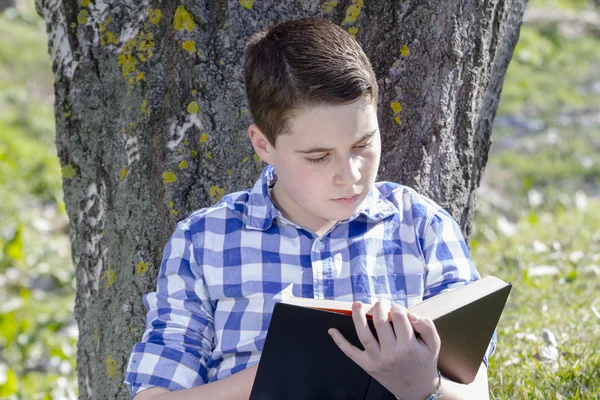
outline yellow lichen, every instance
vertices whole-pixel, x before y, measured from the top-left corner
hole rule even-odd
[[[402,112],[402,107],[400,103],[398,102],[391,102],[391,104],[390,105],[394,113],[394,114],[398,114],[401,110]]]
[[[67,112],[65,112],[64,115],[65,118],[69,118],[71,116],[71,112],[69,111]]]
[[[112,18],[110,15],[103,23],[99,23],[98,25],[100,34],[101,33],[104,33],[107,29],[107,25],[114,20]]]
[[[345,25],[350,24],[356,22],[357,19],[359,15],[364,4],[363,0],[352,0],[352,4],[347,8],[346,12],[346,16],[343,22],[342,21],[342,25]]]
[[[219,201],[224,195],[224,189],[216,185],[212,185],[209,191],[209,193],[210,197],[215,201]]]
[[[148,101],[145,99],[144,99],[141,106],[141,112],[142,114],[146,114],[147,112],[147,107]]]
[[[121,180],[124,180],[128,173],[127,167],[124,167],[121,172],[120,177]]]
[[[87,18],[88,14],[86,10],[82,9],[79,13],[77,17],[79,24],[83,24],[82,25],[87,23]]]
[[[75,176],[76,173],[74,169],[71,164],[66,164],[62,169],[62,174],[64,178],[68,180]]]
[[[121,66],[123,75],[131,86],[145,77],[143,72],[136,71],[138,61],[144,62],[153,55],[151,50],[155,44],[151,39],[152,38],[151,34],[146,32],[142,29],[135,38],[129,39],[122,48],[117,58],[119,66]],[[136,76],[128,76],[131,74],[137,72]],[[118,39],[114,39],[114,43],[118,43]],[[128,93],[132,92],[130,87]],[[106,42],[111,38],[107,37]]]
[[[199,110],[199,106],[196,101],[193,101],[188,104],[187,109],[188,113],[193,114],[199,113],[198,112]]]
[[[252,10],[253,4],[253,0],[239,0],[240,5],[247,9]]]
[[[224,60],[220,60],[219,63],[221,65],[225,65],[225,61]]]
[[[337,4],[337,1],[335,0],[330,0],[332,1],[327,1],[323,3],[319,6],[320,11],[322,12],[331,13]]]
[[[196,94],[197,93],[197,89],[193,89],[191,92],[192,94]]]
[[[137,265],[137,272],[140,276],[147,272],[148,268],[148,264],[142,261],[140,261]]]
[[[115,282],[116,280],[116,272],[109,267],[108,270],[103,273],[101,277],[102,279],[106,279],[106,289],[110,288]]]
[[[192,150],[191,153],[191,154],[194,159],[197,155],[197,151],[196,150]]]
[[[82,7],[88,7],[90,3],[90,0],[80,0],[80,3]]]
[[[349,34],[353,37],[356,38],[356,34],[357,34],[359,29],[356,27],[350,27],[348,30]]]
[[[211,159],[213,159],[213,156],[211,152],[209,151],[208,150],[205,154],[206,158]]]
[[[169,206],[171,209],[174,205],[174,202],[172,201],[169,202]]]
[[[120,40],[116,37],[114,36],[113,32],[107,31],[109,32],[107,32],[101,36],[101,45],[114,44],[118,44]]]
[[[176,10],[174,17],[174,29],[179,31],[186,30],[191,33],[196,26],[191,15],[185,8],[182,4]]]
[[[180,162],[178,166],[179,166],[180,169],[186,169],[188,168],[188,164],[187,161],[184,160]]]
[[[255,153],[254,152],[253,158],[255,162],[260,162],[261,160],[259,155]]]
[[[189,141],[186,139],[184,139],[184,142],[183,142],[185,146],[189,146]]]
[[[136,70],[137,62],[136,58],[134,57],[133,52],[136,46],[136,39],[131,39],[126,42],[117,58],[119,66],[120,64],[122,68],[122,73],[124,77],[127,77],[128,75]]]
[[[164,173],[163,176],[164,183],[172,183],[176,182],[177,179],[175,173],[174,173],[171,171]]]
[[[396,116],[395,119],[396,123],[399,125],[401,124],[401,120],[400,116]]]
[[[229,174],[230,176],[233,172],[233,170],[229,169],[227,171],[228,176]]]
[[[154,9],[150,8],[148,12],[148,16],[149,20],[152,24],[158,24],[162,16],[162,14],[161,10],[157,9]]]
[[[115,360],[110,356],[106,359],[106,373],[109,377],[113,378],[116,376],[117,372],[117,361]]]
[[[174,210],[171,210],[172,215],[173,215],[177,216],[179,214],[177,210],[173,209]]]
[[[240,109],[242,110],[240,111],[242,115],[245,115],[249,113],[247,112],[249,112],[247,108],[244,107]]]
[[[207,133],[205,132],[203,132],[199,140],[201,144],[202,143],[206,143],[208,141],[209,137]]]
[[[195,42],[191,40],[186,40],[188,41],[184,41],[182,45],[183,49],[187,51],[191,54],[192,53],[196,50]]]
[[[405,45],[404,45],[400,48],[400,52],[403,57],[405,57],[409,55],[410,53],[409,48]]]
[[[242,160],[242,163],[246,163],[248,161],[248,157],[244,157]]]

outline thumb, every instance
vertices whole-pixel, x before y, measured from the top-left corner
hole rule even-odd
[[[408,318],[414,330],[418,335],[420,339],[431,352],[437,355],[439,352],[441,341],[437,332],[436,328],[434,324],[430,319],[426,318],[422,318],[415,314],[409,313]]]

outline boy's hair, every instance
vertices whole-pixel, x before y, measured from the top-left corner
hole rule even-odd
[[[377,105],[378,86],[375,75],[369,60],[356,40],[339,26],[326,20],[313,18],[306,18],[284,22],[268,29],[264,29],[252,36],[246,44],[244,59],[245,84],[250,110],[255,123],[265,135],[272,146],[275,146],[276,138],[280,135],[288,133],[287,123],[294,110],[306,107],[322,105],[339,105],[351,103],[365,94],[373,105]]]

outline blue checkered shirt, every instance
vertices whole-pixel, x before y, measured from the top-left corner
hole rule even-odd
[[[409,307],[427,298],[478,279],[479,275],[471,263],[468,250],[458,226],[450,215],[433,202],[407,187],[389,182],[376,183],[357,214],[347,220],[338,222],[321,237],[285,219],[272,201],[270,190],[276,180],[274,168],[267,166],[252,189],[227,195],[218,204],[197,211],[179,223],[166,245],[155,291],[144,296],[144,304],[147,309],[146,328],[141,341],[134,346],[124,380],[132,395],[153,386],[174,390],[189,388],[222,379],[258,363],[274,306],[284,289],[291,288],[294,296],[374,303],[380,298],[387,298],[394,304]],[[487,359],[495,350],[495,337],[483,361],[487,364]]]

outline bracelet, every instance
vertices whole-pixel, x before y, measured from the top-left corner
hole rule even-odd
[[[424,399],[427,400],[434,400],[441,397],[442,395],[443,394],[439,391],[441,384],[442,380],[441,373],[439,369],[437,369],[438,378],[438,382],[433,392]],[[395,396],[396,400],[400,400],[399,396]]]

